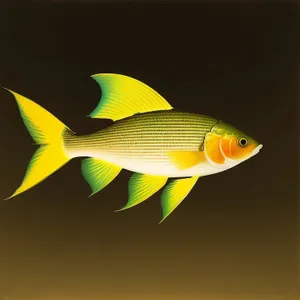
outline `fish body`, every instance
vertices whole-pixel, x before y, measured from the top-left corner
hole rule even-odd
[[[163,111],[165,110],[139,114],[118,121],[114,123],[109,127],[89,135],[81,136],[68,135],[64,140],[66,149],[70,157],[94,157],[120,166],[124,169],[134,172],[171,177],[184,177],[198,175],[205,176],[219,171],[218,167],[211,164],[203,157],[202,161],[191,167],[184,169],[177,168],[172,159],[172,153],[198,152],[203,145],[204,139],[206,134],[211,131],[218,121],[213,118],[201,115],[173,110]],[[225,164],[222,168],[226,168]]]
[[[123,75],[113,74],[97,74],[92,77],[100,84],[102,91],[102,99],[90,116],[94,118],[107,118],[115,121],[109,127],[87,135],[77,135],[70,129],[50,113],[34,102],[12,91],[16,99],[25,124],[36,143],[40,145],[29,164],[25,177],[21,185],[10,198],[27,190],[42,181],[73,158],[83,157],[82,171],[84,177],[91,187],[94,195],[106,186],[124,169],[134,172],[129,182],[129,200],[122,210],[136,205],[147,199],[164,186],[169,178],[179,178],[174,180],[165,187],[162,193],[163,220],[178,206],[187,195],[200,177],[222,172],[233,167],[258,153],[262,146],[253,139],[230,125],[215,118],[194,113],[180,111],[174,108],[160,95],[151,88],[137,80]]]

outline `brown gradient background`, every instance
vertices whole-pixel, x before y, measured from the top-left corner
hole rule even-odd
[[[257,156],[227,172],[202,178],[188,197],[163,224],[158,225],[161,215],[159,193],[139,206],[123,212],[114,213],[127,202],[127,185],[131,172],[123,171],[112,184],[92,198],[88,198],[90,191],[80,172],[80,159],[75,159],[41,184],[17,197],[0,203],[0,297],[9,296],[19,299],[32,299],[169,300],[294,300],[299,299],[297,209],[298,160],[297,103],[297,58],[299,33],[299,8],[293,3],[246,4],[204,3],[169,3],[145,4],[131,3],[39,4],[19,6],[1,4],[0,19],[0,84],[34,100],[51,112],[80,135],[108,126],[111,121],[85,118],[95,108],[101,95],[100,87],[89,76],[95,73],[108,72],[122,73],[142,80],[157,90],[176,108],[213,116],[229,122],[263,143],[264,148]],[[21,119],[14,98],[7,92],[1,89],[1,147],[0,198],[4,199],[18,187],[35,148]]]

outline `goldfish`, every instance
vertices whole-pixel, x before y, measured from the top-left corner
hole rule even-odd
[[[28,166],[22,183],[8,199],[18,195],[34,187],[74,158],[82,157],[82,175],[89,185],[94,195],[111,183],[123,169],[133,172],[128,184],[128,200],[125,206],[117,211],[121,211],[138,205],[162,189],[161,197],[162,217],[161,222],[167,218],[188,195],[200,177],[219,173],[234,167],[257,154],[262,147],[260,143],[241,131],[229,124],[213,117],[195,113],[182,111],[174,108],[156,91],[144,83],[134,78],[120,74],[106,73],[100,73],[90,76],[98,83],[102,92],[100,102],[88,117],[113,120],[112,124],[96,132],[84,135],[78,135],[48,111],[33,101],[15,92],[8,89],[13,95],[19,108],[21,116],[31,136],[38,147]]]

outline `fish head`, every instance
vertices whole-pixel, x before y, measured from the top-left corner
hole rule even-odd
[[[215,136],[215,140],[219,141],[214,145],[220,148],[218,150],[223,158],[228,161],[232,161],[238,163],[244,161],[257,154],[263,146],[263,145],[248,135],[239,130],[232,126],[220,120],[213,128],[211,133]]]

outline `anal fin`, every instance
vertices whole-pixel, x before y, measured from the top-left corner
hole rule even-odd
[[[87,158],[82,161],[82,172],[83,176],[90,186],[92,190],[91,196],[98,192],[108,185],[109,183],[113,181],[120,172],[122,168],[118,166],[111,164],[99,159],[91,158]]]
[[[150,197],[163,187],[166,183],[169,177],[159,176],[155,176],[144,174],[134,173],[131,177],[129,181],[128,188],[128,192],[129,196],[127,204],[122,208],[119,211],[127,209],[137,205],[144,201]]]
[[[193,177],[181,179],[177,179],[168,184],[164,189],[162,193],[161,198],[162,212],[163,218],[160,222],[160,223],[164,221],[187,196],[199,178],[199,176],[195,176]]]

